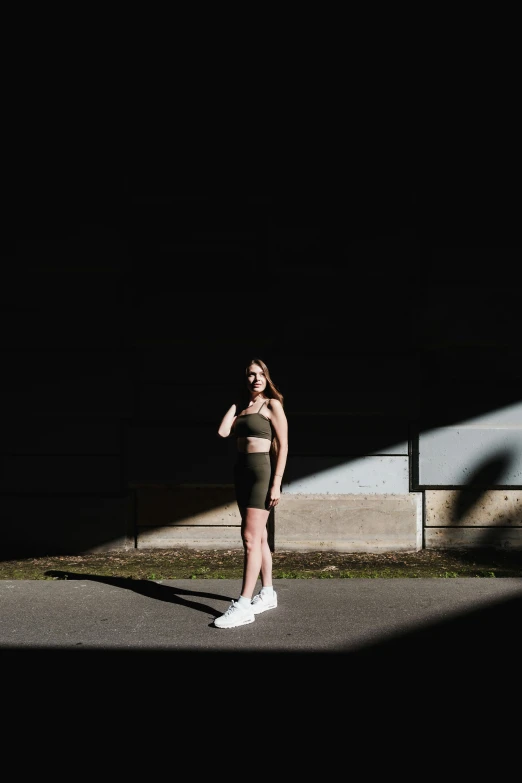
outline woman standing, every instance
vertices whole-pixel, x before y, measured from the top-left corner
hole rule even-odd
[[[237,458],[234,470],[234,483],[237,503],[241,517],[241,534],[244,551],[243,579],[239,599],[232,602],[226,612],[215,620],[215,626],[221,628],[231,628],[254,622],[256,614],[277,607],[277,595],[272,584],[272,554],[269,546],[267,524],[270,511],[278,505],[281,494],[281,485],[288,454],[288,425],[283,406],[283,396],[272,380],[267,366],[260,358],[254,358],[248,363],[245,372],[244,398],[231,405],[225,414],[218,429],[218,435],[224,438],[235,436],[237,444]],[[261,590],[254,598],[252,594],[261,575]]]

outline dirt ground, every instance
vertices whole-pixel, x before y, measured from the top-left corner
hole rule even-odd
[[[491,549],[451,550],[374,554],[326,552],[273,552],[273,579],[340,578],[443,578],[469,577],[488,578],[522,577],[522,553]],[[240,579],[242,574],[243,554],[241,549],[226,550],[154,549],[96,554],[64,555],[0,561],[0,580],[17,580],[66,579],[70,575],[94,575],[153,580],[194,579]]]

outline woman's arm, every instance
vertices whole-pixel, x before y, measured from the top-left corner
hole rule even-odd
[[[280,487],[286,466],[288,453],[288,425],[287,418],[282,405],[278,400],[272,398],[270,407],[272,412],[272,423],[278,443],[278,449],[273,478],[273,486]]]
[[[228,410],[224,416],[222,420],[218,429],[218,435],[223,438],[226,438],[230,436],[235,420],[237,416],[237,405],[234,403]]]

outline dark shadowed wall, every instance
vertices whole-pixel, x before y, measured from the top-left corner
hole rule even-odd
[[[412,182],[396,178],[376,184],[361,177],[344,188],[327,176],[297,187],[256,188],[253,182],[238,192],[202,187],[180,194],[156,177],[129,178],[126,190],[33,199],[14,220],[2,293],[4,352],[2,471],[0,483],[2,553],[9,558],[157,545],[194,544],[194,528],[219,530],[218,545],[239,545],[230,479],[234,444],[217,439],[216,426],[232,400],[246,362],[256,354],[265,360],[284,395],[290,430],[287,496],[301,503],[303,495],[332,493],[321,477],[341,476],[342,495],[362,495],[366,480],[370,505],[385,471],[391,496],[423,495],[418,459],[423,433],[520,400],[520,357],[517,296],[506,275],[513,258],[506,247],[486,256],[468,247],[448,252],[421,220]],[[191,518],[189,537],[174,540],[163,533],[184,527]],[[485,490],[499,484],[491,472]],[[277,547],[278,518],[272,519]]]

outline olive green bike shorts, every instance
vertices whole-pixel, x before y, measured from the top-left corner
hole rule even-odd
[[[272,468],[269,451],[258,453],[238,453],[236,463],[234,467],[234,483],[237,503],[240,508],[248,507],[268,510],[268,495],[272,472]]]

